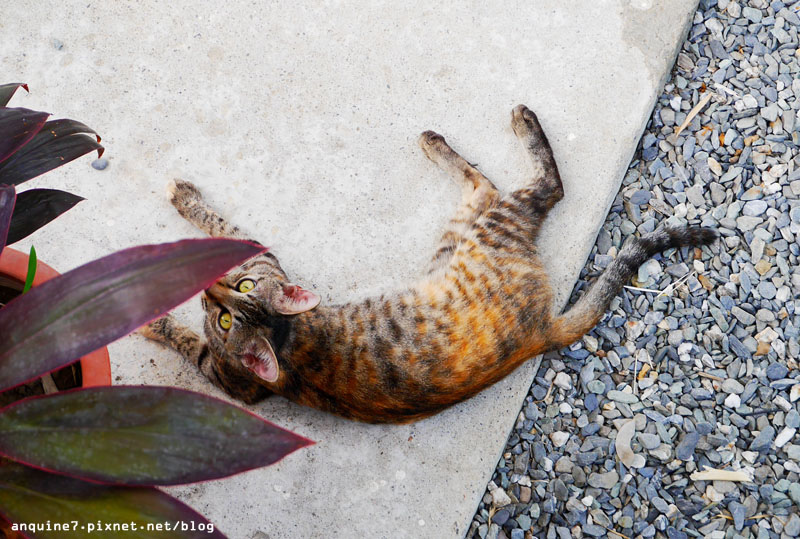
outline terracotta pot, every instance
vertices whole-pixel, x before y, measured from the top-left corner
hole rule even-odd
[[[111,374],[108,350],[104,347],[80,358],[82,382],[82,387],[103,386],[111,385]],[[28,255],[5,246],[0,256],[0,274],[4,275],[19,282],[24,283],[27,275],[28,263]],[[33,287],[59,275],[57,271],[38,260],[36,275],[34,279]]]

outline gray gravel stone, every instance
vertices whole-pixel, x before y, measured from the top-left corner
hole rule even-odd
[[[589,475],[588,480],[589,485],[596,488],[606,489],[610,489],[618,483],[619,479],[617,472],[612,470],[612,471],[605,473],[593,473]]]
[[[603,394],[606,388],[605,384],[599,380],[593,380],[587,384],[587,389],[593,393],[598,394]]]
[[[744,325],[747,326],[753,324],[755,321],[755,316],[745,311],[738,306],[734,306],[731,310],[731,314]]]
[[[686,190],[686,194],[688,201],[696,207],[701,207],[705,205],[705,202],[703,194],[704,190],[702,185],[695,185]]]
[[[506,509],[501,509],[496,512],[492,518],[492,522],[500,526],[506,523],[509,519],[511,515],[510,511]]]
[[[768,379],[772,380],[776,380],[784,378],[788,374],[788,369],[785,365],[778,363],[772,363],[767,366],[766,371],[766,375]]]
[[[611,390],[605,395],[610,399],[622,403],[631,404],[639,402],[639,398],[635,395],[626,392],[615,390]]]
[[[660,437],[654,434],[644,433],[638,433],[637,437],[639,441],[645,449],[651,450],[657,448],[661,443]]]
[[[793,513],[788,519],[784,527],[783,531],[787,536],[792,537],[797,537],[800,533],[800,517],[798,517],[797,513]]]
[[[734,526],[737,531],[741,531],[744,527],[745,513],[745,506],[737,501],[733,501],[728,504],[728,508],[733,518]]]
[[[760,433],[753,440],[749,447],[750,451],[768,451],[775,436],[775,429],[771,426],[767,426],[760,431]]]
[[[777,291],[776,287],[769,281],[763,281],[758,285],[757,289],[762,298],[769,299],[775,298]]]
[[[693,459],[694,452],[700,438],[699,432],[694,431],[688,433],[678,445],[675,452],[678,459],[686,461]]]
[[[744,204],[742,211],[743,215],[750,216],[760,216],[764,214],[768,208],[768,204],[762,200],[750,200]]]
[[[641,189],[636,191],[631,195],[630,200],[631,204],[642,205],[647,204],[651,197],[651,193],[647,190]]]
[[[730,393],[741,394],[744,390],[744,386],[736,379],[729,378],[724,380],[721,387],[722,391],[726,393]]]
[[[565,501],[569,498],[569,492],[564,482],[559,479],[556,479],[553,484],[553,491],[555,496],[558,500]]]

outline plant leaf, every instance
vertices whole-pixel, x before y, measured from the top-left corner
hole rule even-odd
[[[30,92],[26,83],[11,83],[7,84],[0,85],[0,107],[5,107],[17,89],[21,86],[26,92]]]
[[[37,268],[37,257],[36,252],[34,246],[31,246],[28,261],[28,267],[25,281],[22,293],[24,294],[30,290],[33,284]]]
[[[249,412],[215,398],[171,387],[139,386],[116,386],[87,388],[17,401],[0,411],[0,452],[14,460],[38,468],[88,480],[125,485],[170,485],[214,479],[272,464],[288,454],[313,442],[281,428]]]
[[[4,185],[0,184],[0,255],[5,247],[16,199],[16,194],[14,186]]]
[[[99,143],[100,138],[95,131],[75,120],[61,119],[47,122],[29,143],[4,162],[0,163],[0,178],[3,182],[17,185],[73,160],[94,150],[98,150],[98,157],[102,155],[104,148]]]
[[[232,267],[265,250],[262,246],[230,239],[182,240],[171,244],[140,246],[118,252],[94,261],[35,287],[27,293],[11,300],[0,312],[0,390],[21,384],[74,361],[81,356],[121,337],[176,306],[206,287]]]
[[[68,192],[52,189],[30,189],[18,194],[8,234],[7,244],[12,244],[26,237],[67,211],[84,199]]]
[[[166,537],[187,538],[207,537],[217,539],[226,537],[211,523],[186,505],[155,488],[107,486],[94,484],[37,470],[6,461],[0,465],[0,512],[11,521],[20,524],[43,524],[35,532],[26,534],[40,539],[57,539],[90,537],[107,538],[131,537],[161,539]],[[51,529],[56,524],[76,525],[77,529],[68,531]],[[127,524],[136,528],[105,530],[105,524],[121,526]],[[177,529],[155,531],[158,525],[177,525]],[[101,529],[88,529],[99,524]],[[182,529],[183,522],[189,530]],[[148,530],[148,525],[154,529]],[[48,522],[51,530],[47,529]]]
[[[0,108],[0,163],[3,163],[35,137],[45,124],[50,113],[35,111],[23,108]],[[4,179],[0,173],[0,180],[4,183],[14,183]]]

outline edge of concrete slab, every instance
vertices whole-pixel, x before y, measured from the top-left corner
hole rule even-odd
[[[558,310],[563,310],[566,306],[573,288],[594,244],[635,153],[639,140],[649,121],[657,99],[669,77],[678,55],[688,34],[699,0],[691,0],[685,8],[671,11],[663,4],[657,4],[662,13],[657,19],[667,19],[667,26],[678,27],[677,39],[664,38],[643,14],[641,10],[632,10],[626,26],[630,31],[629,43],[640,50],[657,82],[648,95],[648,107],[639,122],[635,139],[628,153],[620,157],[615,184],[608,186],[604,209],[591,218],[591,229],[585,230],[581,242],[580,255],[561,267],[569,269],[569,277],[553,285],[556,298],[555,305]],[[549,260],[559,259],[560,246],[556,242],[544,241],[540,243],[542,258]],[[469,532],[472,519],[486,490],[484,486],[474,494],[473,510],[465,523],[463,537]],[[516,421],[515,415],[508,423],[503,443],[497,450],[494,462],[499,462]],[[530,386],[544,359],[541,355],[533,359],[530,376],[519,376]],[[548,234],[548,228],[556,228],[562,225],[549,218],[542,231],[542,238],[554,238],[555,234]],[[492,467],[485,476],[483,485],[487,485],[491,479],[496,467]],[[654,3],[645,0],[641,3],[652,8]],[[521,409],[527,390],[519,401]]]

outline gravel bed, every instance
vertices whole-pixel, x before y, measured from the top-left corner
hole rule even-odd
[[[625,239],[671,222],[710,225],[720,230],[721,240],[709,248],[673,250],[646,263],[594,331],[568,349],[546,355],[466,537],[490,538],[651,537],[769,538],[800,537],[800,382],[798,333],[800,328],[800,52],[800,3],[762,0],[701,0],[689,34],[573,295],[573,301],[615,256]]]

